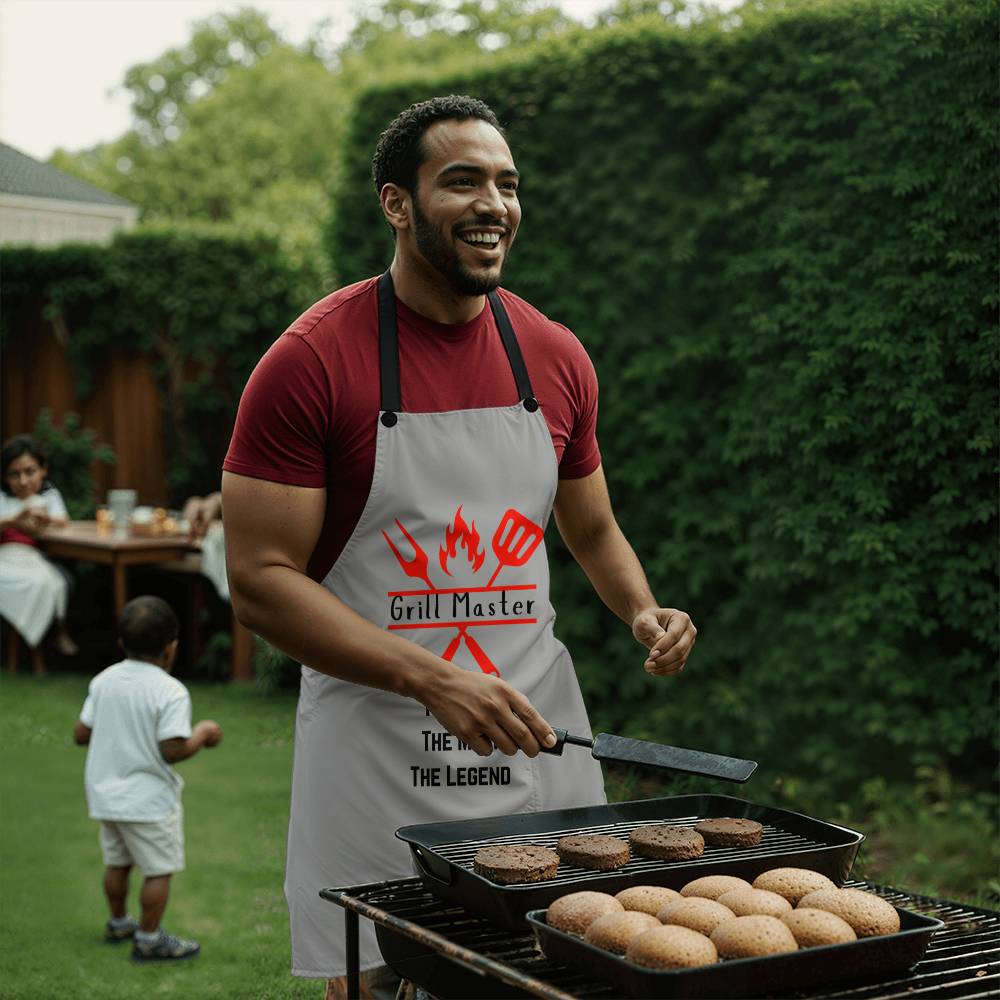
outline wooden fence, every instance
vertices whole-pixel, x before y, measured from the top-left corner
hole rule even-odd
[[[92,392],[86,396],[78,395],[72,370],[54,325],[39,314],[28,329],[12,330],[2,357],[2,440],[32,430],[41,409],[49,408],[59,426],[70,411],[80,414],[84,427],[93,430],[99,443],[108,443],[114,450],[118,462],[111,467],[98,463],[94,468],[95,493],[100,501],[111,488],[136,488],[140,504],[164,505],[168,498],[162,400],[147,357],[119,352],[110,353],[94,376]]]

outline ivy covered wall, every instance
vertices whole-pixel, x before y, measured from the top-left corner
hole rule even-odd
[[[145,462],[163,463],[169,497],[149,496],[144,501],[180,503],[188,496],[218,489],[222,460],[227,449],[238,401],[250,371],[270,344],[313,299],[321,296],[318,276],[293,267],[271,238],[148,229],[118,236],[110,247],[70,245],[54,249],[4,248],[0,253],[4,298],[1,326],[6,367],[3,379],[47,379],[47,372],[21,370],[24,360],[38,356],[27,339],[56,335],[72,367],[72,390],[80,401],[96,390],[112,356],[146,359],[153,374],[150,384],[161,408],[163,441],[145,449]],[[150,400],[137,398],[131,412],[138,421],[149,415]],[[4,428],[7,434],[31,429],[36,414],[27,414],[23,426]],[[127,445],[117,448],[120,468],[130,451]],[[119,412],[114,420],[128,423],[129,412]],[[108,404],[126,406],[127,394]],[[140,441],[143,428],[136,427],[133,437]],[[135,391],[149,391],[145,381]]]
[[[767,765],[846,784],[869,772],[908,774],[916,764],[944,760],[970,773],[988,767],[996,737],[997,587],[997,166],[996,0],[831,0],[748,14],[741,26],[675,29],[650,21],[554,42],[529,60],[500,63],[489,71],[369,92],[357,105],[328,244],[343,283],[381,271],[393,252],[368,175],[375,138],[399,109],[436,93],[465,92],[489,101],[505,125],[522,178],[524,218],[504,284],[577,332],[595,362],[602,385],[599,436],[616,511],[662,602],[689,610],[700,629],[697,652],[683,678],[662,682],[645,677],[631,637],[598,602],[566,553],[557,551],[553,582],[558,631],[573,653],[599,724],[635,736],[757,757]]]

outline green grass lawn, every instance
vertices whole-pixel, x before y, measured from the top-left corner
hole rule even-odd
[[[0,960],[0,997],[11,1000],[113,1000],[148,996],[168,1000],[223,998],[322,998],[322,983],[291,978],[287,914],[282,887],[296,699],[285,694],[264,698],[252,691],[221,686],[191,685],[195,718],[214,717],[224,728],[224,743],[177,766],[186,783],[184,794],[187,870],[175,877],[164,925],[168,930],[201,941],[202,955],[173,967],[136,965],[129,960],[129,945],[107,945],[101,940],[107,913],[101,883],[103,870],[98,843],[98,824],[87,817],[83,786],[84,748],[73,745],[71,732],[87,691],[87,677],[56,675],[39,681],[29,676],[0,679],[3,766],[0,793],[0,934],[4,943]],[[139,880],[134,873],[129,910],[137,914]]]
[[[200,940],[203,955],[178,967],[136,966],[129,959],[128,945],[110,946],[101,941],[106,914],[97,824],[87,818],[82,776],[86,749],[73,745],[71,731],[85,697],[88,680],[85,676],[0,677],[0,726],[3,767],[0,782],[0,996],[6,1000],[114,1000],[147,996],[167,1000],[322,998],[323,984],[291,978],[287,915],[282,888],[296,698],[284,692],[265,697],[255,691],[220,685],[191,684],[195,718],[214,717],[226,732],[222,745],[177,766],[187,782],[184,793],[187,870],[176,877],[164,924],[170,931]],[[975,805],[956,789],[891,790],[872,787],[860,805],[780,801],[771,802],[861,829],[869,835],[854,870],[859,876],[912,890],[996,907],[997,842],[995,817],[983,804]],[[609,797],[620,800],[696,790],[634,771],[620,770],[609,773]],[[738,793],[761,803],[776,799],[765,782]],[[129,909],[138,912],[135,883]]]

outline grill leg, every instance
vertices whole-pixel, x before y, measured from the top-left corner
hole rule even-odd
[[[357,912],[349,909],[345,911],[345,938],[347,969],[347,995],[350,1000],[358,1000],[360,995],[359,956],[359,918]]]

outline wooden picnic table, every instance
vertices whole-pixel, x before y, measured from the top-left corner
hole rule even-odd
[[[96,521],[71,521],[65,526],[47,528],[38,535],[40,546],[50,555],[57,558],[109,565],[112,571],[114,624],[116,624],[127,602],[127,570],[129,566],[177,563],[200,550],[200,544],[189,540],[186,534],[158,535],[143,536],[119,533],[99,526]],[[244,681],[252,679],[252,637],[231,611],[232,643],[231,680]]]

